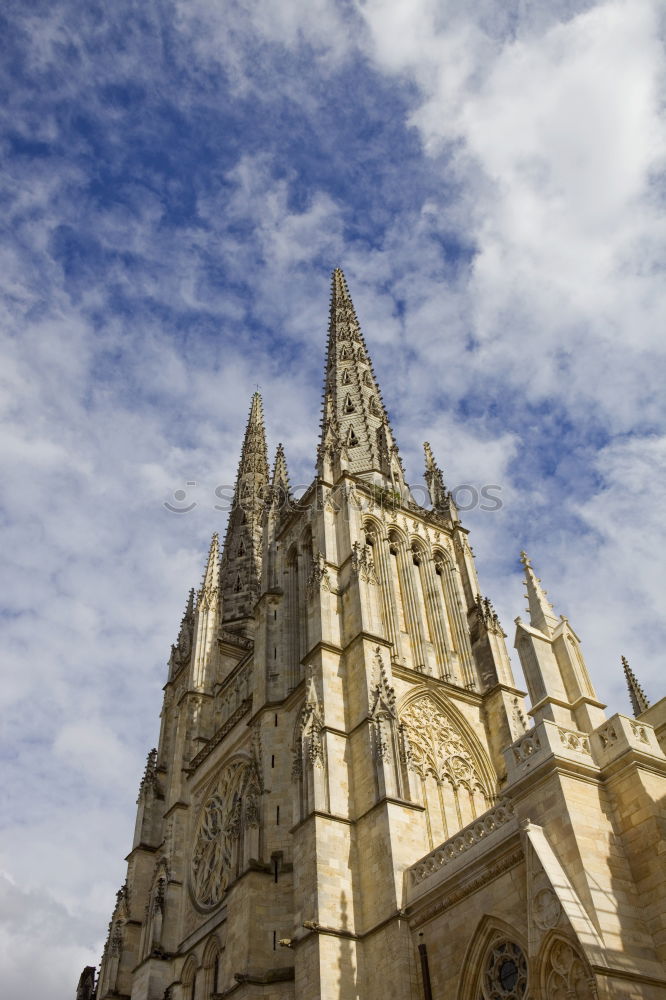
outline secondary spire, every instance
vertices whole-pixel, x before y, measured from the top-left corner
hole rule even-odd
[[[237,624],[240,630],[249,622],[258,593],[261,570],[262,513],[269,482],[269,473],[262,401],[260,393],[256,390],[251,401],[225,539],[220,576],[220,585],[222,597],[222,623],[229,625]]]

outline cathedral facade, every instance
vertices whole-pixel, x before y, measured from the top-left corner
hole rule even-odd
[[[651,707],[625,662],[634,714],[607,716],[595,693],[577,635],[566,617],[556,615],[526,554],[522,554],[530,620],[516,619],[516,642],[531,706],[516,686],[499,619],[479,585],[467,534],[429,446],[425,445],[427,508],[412,497],[344,275],[333,273],[321,436],[314,482],[297,503],[291,495],[286,459],[281,445],[269,472],[261,397],[252,400],[224,545],[213,535],[201,586],[191,593],[168,666],[158,747],[150,753],[141,785],[126,882],[119,891],[99,972],[88,967],[79,981],[78,1000],[256,1000],[586,1000],[666,998],[666,699]]]

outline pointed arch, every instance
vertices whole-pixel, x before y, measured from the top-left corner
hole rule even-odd
[[[555,929],[547,933],[542,942],[534,967],[536,971],[534,978],[539,983],[539,996],[548,1000],[596,1000],[598,995],[594,974],[581,946],[577,940]]]
[[[506,943],[515,945],[521,951],[523,956],[527,956],[527,942],[524,935],[516,930],[515,926],[492,914],[486,914],[480,920],[469,939],[461,967],[461,976],[456,1000],[485,1000],[485,995],[481,985],[488,965],[488,959],[494,946]],[[529,980],[523,995],[527,998],[530,986]]]
[[[451,701],[422,686],[406,695],[399,708],[400,731],[405,744],[405,784],[409,789],[411,798],[425,806],[429,850],[446,841],[488,809],[492,804],[496,790],[496,777],[487,754],[473,730],[458,708]]]
[[[398,714],[402,719],[410,705],[424,698],[429,698],[442,713],[449,716],[463,739],[467,744],[471,752],[484,786],[488,792],[490,799],[494,799],[497,791],[497,777],[487,752],[482,745],[475,731],[464,715],[456,705],[453,700],[438,692],[434,691],[424,683],[406,693],[400,701],[398,707]]]
[[[183,1000],[194,1000],[195,996],[197,971],[198,967],[194,955],[190,954],[185,961],[181,973],[181,980]]]
[[[208,939],[203,954],[202,965],[204,972],[204,994],[205,1000],[209,1000],[218,992],[219,986],[219,961],[222,948],[216,933]]]
[[[460,673],[460,680],[468,687],[475,688],[475,673],[472,660],[471,646],[466,615],[463,609],[463,594],[459,585],[459,571],[455,560],[445,548],[438,546],[433,549],[434,572],[439,581],[439,590],[445,611],[444,619],[447,632],[447,638],[454,655],[454,673]]]

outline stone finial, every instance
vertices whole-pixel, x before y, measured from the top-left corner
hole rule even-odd
[[[622,655],[621,660],[629,691],[633,714],[636,718],[649,708],[649,702],[626,658]]]
[[[547,592],[541,587],[541,579],[536,576],[530,560],[526,552],[522,551],[520,557],[524,570],[531,626],[550,637],[559,623],[559,619],[555,616],[553,608],[547,597]]]

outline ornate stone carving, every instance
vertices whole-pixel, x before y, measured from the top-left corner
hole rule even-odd
[[[306,694],[304,704],[300,714],[297,741],[294,750],[294,760],[292,768],[292,777],[298,777],[302,776],[304,763],[323,768],[324,764],[323,725],[323,710],[318,698],[313,673],[309,672],[306,683]]]
[[[514,737],[524,734],[527,730],[527,724],[524,713],[522,712],[518,698],[514,696],[512,704],[511,726]]]
[[[617,733],[612,723],[609,723],[599,728],[597,732],[603,748],[616,742],[618,738]]]
[[[646,731],[645,727],[635,722],[630,722],[631,728],[634,735],[639,741],[649,745],[649,740]]]
[[[523,737],[513,744],[512,750],[516,763],[523,763],[541,749],[541,743],[535,729],[532,729]]]
[[[595,982],[591,972],[580,954],[574,946],[563,940],[557,940],[550,951],[547,966],[545,985],[545,995],[550,1000],[596,1000],[598,995]]]
[[[191,655],[192,649],[195,615],[195,591],[191,588],[186,608],[181,623],[177,641],[171,648],[169,664],[171,676],[175,675],[184,666],[188,663]]]
[[[149,789],[154,789],[156,781],[156,772],[157,748],[152,748],[148,753],[144,772],[141,780],[139,792],[137,799],[137,804],[143,795],[147,793]]]
[[[543,931],[551,929],[555,927],[559,921],[562,910],[559,901],[552,888],[545,886],[536,891],[533,900],[533,906],[532,910],[534,919],[537,926]]]
[[[527,987],[527,963],[522,949],[514,942],[499,940],[492,945],[486,960],[481,985],[481,989],[484,1000],[520,1000],[526,995]]]
[[[240,839],[245,829],[258,826],[259,810],[257,798],[261,794],[256,771],[251,762],[244,760],[237,760],[230,763],[221,773],[213,789],[202,806],[197,824],[191,862],[190,883],[193,896],[200,908],[207,909],[213,908],[221,902],[233,874],[233,866]]]
[[[438,781],[447,779],[454,788],[463,786],[470,790],[479,789],[486,795],[485,784],[480,775],[467,743],[455,724],[429,696],[425,696],[410,704],[402,714],[401,721],[406,726],[410,749],[410,768],[422,777],[432,775]]]
[[[367,544],[361,544],[355,541],[352,548],[352,570],[359,575],[359,578],[365,582],[374,583],[378,582],[372,554],[372,547]]]
[[[560,727],[558,731],[562,744],[570,750],[588,755],[591,754],[589,739],[586,734],[575,731],[567,730]]]
[[[507,799],[503,799],[494,807],[429,854],[410,869],[413,883],[417,884],[425,880],[450,863],[467,850],[484,839],[511,820],[514,815],[512,803]]]
[[[330,578],[324,555],[318,550],[314,555],[311,569],[306,587],[307,598],[310,599],[320,590],[330,591]]]
[[[488,631],[506,638],[506,634],[503,631],[497,614],[492,603],[488,597],[483,598],[480,594],[477,594],[475,603],[476,615],[479,625]]]
[[[374,751],[376,758],[380,760],[391,760],[393,753],[394,729],[397,717],[396,708],[396,698],[394,688],[389,684],[381,654],[381,650],[378,645],[375,649],[375,660],[378,678],[371,694],[370,712]]]

